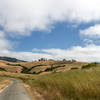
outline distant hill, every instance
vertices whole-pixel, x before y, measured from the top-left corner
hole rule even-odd
[[[25,61],[14,58],[8,57],[1,57],[0,55],[0,60],[4,60],[10,62],[27,62]]]
[[[0,65],[1,71],[13,72],[17,73],[32,74],[44,74],[51,73],[62,72],[66,72],[70,70],[73,70],[80,69],[84,66],[85,68],[85,65],[89,64],[84,62],[69,61],[65,61],[64,59],[64,61],[48,60],[39,61],[25,62],[26,61],[19,60],[15,58],[7,57],[1,57],[0,55]]]

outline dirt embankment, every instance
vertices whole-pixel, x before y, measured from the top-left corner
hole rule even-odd
[[[34,90],[32,90],[30,86],[24,83],[22,83],[25,88],[29,94],[32,100],[45,100],[41,94]]]

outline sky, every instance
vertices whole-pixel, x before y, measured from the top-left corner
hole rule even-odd
[[[43,58],[59,60],[65,59],[69,60],[74,59],[78,61],[89,62],[96,62],[94,61],[100,62],[100,0],[0,0],[0,56],[7,56],[12,57],[23,60],[29,61],[38,60],[39,58]]]

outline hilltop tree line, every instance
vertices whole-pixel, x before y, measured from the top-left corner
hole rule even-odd
[[[78,62],[74,59],[69,60],[65,59],[63,59],[59,61],[68,62]],[[48,61],[48,59],[44,58],[40,58],[40,59],[37,60],[39,61]],[[49,60],[53,60],[54,59],[49,59]]]

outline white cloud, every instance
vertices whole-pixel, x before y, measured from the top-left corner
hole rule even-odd
[[[3,52],[1,51],[5,50],[3,51],[8,50],[12,48],[12,43],[11,45],[10,41],[8,41],[5,37],[5,33],[2,31],[0,31],[0,51]]]
[[[93,41],[93,40],[85,38],[83,41],[86,46],[91,45],[96,43]]]
[[[16,58],[29,61],[36,60],[40,58],[55,59],[57,60],[64,59],[64,58],[68,60],[74,59],[78,61],[91,62],[97,61],[100,62],[100,46],[94,45],[89,45],[84,47],[78,46],[73,47],[70,49],[44,49],[40,50],[41,52],[41,53],[25,52],[18,52],[6,50],[7,51],[0,51],[0,55],[12,57],[16,57]]]
[[[100,24],[96,24],[98,25],[95,25],[83,30],[80,30],[80,33],[87,36],[94,38],[97,37],[97,38],[100,37]]]
[[[1,52],[0,51],[0,55],[4,56],[13,57],[21,60],[30,61],[37,60],[41,58],[46,58],[50,59],[53,58],[51,55],[43,53],[39,53],[25,52],[19,52],[11,51],[7,50],[9,51],[5,50],[7,51],[3,52],[5,51]]]
[[[51,56],[55,59],[61,59],[65,58],[66,59],[75,59],[79,61],[91,62],[95,61],[99,61],[100,63],[100,46],[95,45],[91,44],[93,45],[84,46],[86,47],[77,46],[73,47],[70,49],[63,50],[61,49],[47,49],[41,50],[44,52],[48,54],[53,55]]]
[[[55,22],[59,22],[68,21],[73,22],[73,21],[77,23],[83,22],[88,23],[86,22],[96,21],[100,21],[100,1],[98,0],[0,0],[0,24],[4,29],[7,33],[8,32],[12,35],[18,34],[23,35],[30,35],[31,31],[38,30],[46,30],[50,29]]]

